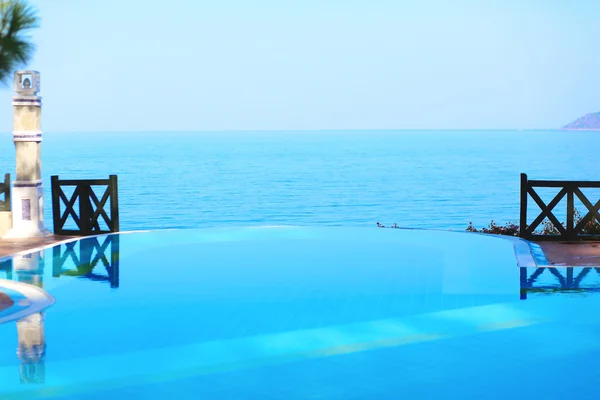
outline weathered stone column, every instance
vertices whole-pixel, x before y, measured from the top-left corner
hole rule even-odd
[[[36,71],[16,71],[14,79],[14,89],[17,95],[13,97],[14,126],[13,135],[16,151],[16,179],[13,183],[12,194],[12,205],[13,227],[3,238],[28,238],[48,236],[49,232],[44,226],[43,189],[41,174],[41,143],[42,139],[41,122],[41,111],[42,99],[38,94],[40,87],[40,74]]]

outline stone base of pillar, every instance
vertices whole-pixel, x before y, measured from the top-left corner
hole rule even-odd
[[[41,180],[36,181],[14,181],[12,191],[12,208],[13,224],[12,229],[2,238],[9,239],[45,237],[51,235],[44,225],[43,189]]]
[[[0,211],[0,237],[4,236],[12,227],[12,212],[8,211]]]

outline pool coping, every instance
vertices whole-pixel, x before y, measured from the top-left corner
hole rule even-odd
[[[459,231],[439,229],[417,228],[408,228],[400,227],[398,228],[390,228],[393,229],[427,231],[448,232],[462,234],[476,235],[481,236],[508,241],[513,244],[513,249],[517,265],[520,268],[556,268],[557,266],[552,265],[547,259],[541,247],[537,244],[533,242],[517,237],[502,235],[473,232]],[[580,267],[578,266],[567,266],[570,267]]]
[[[467,234],[484,236],[508,241],[512,242],[518,267],[523,268],[600,268],[600,265],[590,264],[578,264],[556,263],[551,263],[546,256],[541,245],[531,241],[514,236],[463,231],[459,231],[443,229],[417,228],[397,227],[392,229],[430,231],[447,232],[462,234]]]
[[[134,231],[128,231],[109,233],[95,235],[83,236],[70,236],[62,240],[30,248],[0,257],[0,262],[8,260],[17,257],[48,249],[60,245],[80,240],[87,238],[100,237],[118,234],[147,233],[150,232],[158,231],[160,230],[138,230]],[[159,229],[162,231],[179,230],[177,229]]]
[[[53,305],[55,301],[54,297],[44,290],[34,285],[11,280],[0,279],[0,291],[8,295],[13,301],[13,305],[2,311],[2,314],[6,313],[6,315],[0,315],[0,324],[23,319],[33,314],[41,312]],[[30,303],[23,305],[18,303],[25,300]],[[15,298],[15,294],[22,298]],[[16,310],[11,312],[11,308]],[[12,296],[10,292],[14,292]]]
[[[397,228],[387,228],[391,229],[427,231],[446,232],[458,234],[465,234],[478,235],[498,239],[510,241],[513,245],[514,254],[518,268],[576,268],[597,267],[592,265],[569,265],[563,264],[557,265],[549,262],[541,246],[533,242],[518,237],[474,232],[457,231],[444,229],[416,228],[399,227]],[[31,248],[0,257],[0,262],[17,257],[44,250],[68,243],[86,238],[99,237],[120,234],[145,233],[163,231],[186,230],[185,228],[169,228],[165,229],[135,230],[86,236],[70,237],[44,245]],[[266,226],[248,226],[252,228],[279,228],[302,227],[297,225],[270,225]]]

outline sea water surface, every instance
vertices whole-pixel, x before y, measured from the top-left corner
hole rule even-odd
[[[474,131],[307,131],[179,132],[44,133],[42,156],[46,203],[44,216],[51,228],[50,175],[58,175],[64,179],[105,178],[110,174],[118,174],[121,229],[189,228],[234,225],[319,225],[374,226],[376,222],[418,228],[464,229],[470,221],[479,226],[487,225],[492,219],[501,223],[519,218],[519,173],[526,172],[530,179],[600,180],[600,133],[588,131]],[[1,134],[0,173],[10,172],[14,180],[15,158],[11,134]],[[594,204],[600,198],[597,192],[584,190]],[[548,202],[554,193],[542,191],[542,198]],[[532,213],[536,206],[530,201]]]

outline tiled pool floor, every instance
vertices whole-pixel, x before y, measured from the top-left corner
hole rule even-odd
[[[600,318],[595,316],[600,300],[595,294],[600,275],[597,269],[545,270],[518,268],[512,243],[501,239],[449,232],[335,228],[245,228],[154,232],[90,238],[0,264],[5,277],[43,287],[57,302],[34,318],[0,325],[0,398],[125,399],[136,397],[147,399],[304,399],[491,398],[593,398],[600,376],[594,372],[600,364]]]

